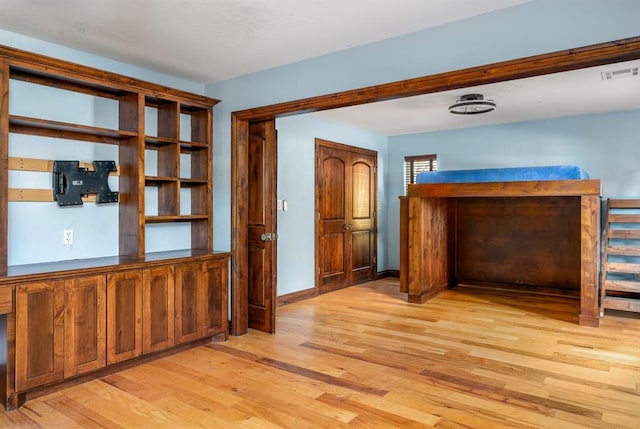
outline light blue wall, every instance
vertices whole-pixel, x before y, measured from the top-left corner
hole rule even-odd
[[[315,184],[314,176],[315,162],[315,138],[318,138],[378,151],[378,196],[380,205],[378,220],[379,229],[378,238],[378,267],[386,267],[385,254],[387,240],[386,231],[387,220],[386,207],[386,181],[387,137],[378,135],[320,119],[307,115],[283,118],[276,121],[278,133],[278,199],[286,199],[288,203],[288,211],[278,211],[278,295],[284,294],[314,287],[314,237],[315,229],[314,216],[315,198],[314,194]],[[301,176],[300,171],[311,172]]]
[[[397,196],[403,194],[403,165],[405,156],[432,153],[437,153],[439,170],[571,164],[579,166],[586,170],[592,178],[601,178],[603,197],[640,196],[640,145],[638,141],[638,124],[640,120],[640,110],[635,110],[500,125],[390,137],[388,167],[389,172],[388,227],[388,259],[390,267],[399,267],[399,201]]]
[[[206,94],[224,101],[216,107],[214,170],[214,231],[216,247],[230,250],[230,152],[230,115],[233,111],[441,72],[639,35],[640,0],[535,0],[526,4],[403,36],[208,85]],[[298,243],[295,252],[283,247],[279,253],[279,281],[285,284],[287,291],[294,291],[288,286],[297,284],[298,290],[306,289],[313,267],[313,240]],[[380,189],[382,195],[387,196],[388,230],[385,234],[390,245],[379,257],[384,258],[384,264],[378,264],[380,270],[397,268],[397,239],[396,192],[390,182]],[[280,188],[313,181],[313,169],[302,166],[292,166],[284,173],[280,162],[279,183]],[[307,131],[309,148],[313,146],[312,136],[321,136],[326,130],[320,128]],[[299,221],[286,214],[291,224],[312,224],[312,219]],[[389,179],[398,179],[397,172],[387,169]],[[381,159],[387,166],[390,160]],[[298,255],[307,255],[300,261]],[[286,121],[297,120],[294,116]]]

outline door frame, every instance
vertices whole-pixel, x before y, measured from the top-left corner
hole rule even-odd
[[[269,120],[287,116],[425,94],[531,77],[632,60],[640,59],[640,36],[537,55],[383,84],[237,111],[231,113],[231,245],[232,259],[231,282],[231,335],[242,335],[248,331],[248,259],[247,247],[248,235],[246,217],[248,202],[248,172],[247,157],[248,125],[250,121]]]
[[[321,264],[320,228],[321,219],[318,216],[320,212],[320,196],[318,192],[319,182],[318,174],[319,168],[318,152],[320,147],[335,149],[347,152],[375,157],[375,167],[373,189],[374,200],[372,204],[374,208],[374,237],[372,245],[373,249],[373,261],[371,261],[373,281],[376,277],[377,273],[377,249],[378,227],[378,178],[377,173],[378,153],[377,151],[318,138],[315,138],[315,174],[314,197],[315,205],[314,210],[315,224],[314,240],[315,262],[315,294],[319,295],[322,281]]]

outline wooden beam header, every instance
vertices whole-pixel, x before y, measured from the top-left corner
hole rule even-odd
[[[625,61],[640,59],[640,36],[631,38],[522,58],[415,78],[319,96],[259,107],[234,112],[234,116],[241,120],[266,120],[288,115],[306,113],[432,93],[461,88],[538,76]]]

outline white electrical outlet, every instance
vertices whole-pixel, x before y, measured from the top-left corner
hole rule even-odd
[[[64,229],[63,234],[63,244],[66,245],[72,245],[73,243],[73,230],[71,229]]]

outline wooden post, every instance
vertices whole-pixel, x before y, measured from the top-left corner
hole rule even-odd
[[[581,270],[580,305],[579,324],[596,327],[599,326],[598,297],[598,266],[600,246],[600,200],[599,196],[591,195],[585,195],[581,197]]]
[[[409,302],[416,303],[422,303],[433,297],[446,288],[449,283],[449,262],[448,239],[449,235],[448,226],[448,204],[445,198],[429,198],[409,197],[401,205],[402,223],[406,223],[406,227],[400,229],[407,235],[404,246],[405,258],[401,253],[401,279],[404,279]],[[403,204],[407,206],[402,209]]]

